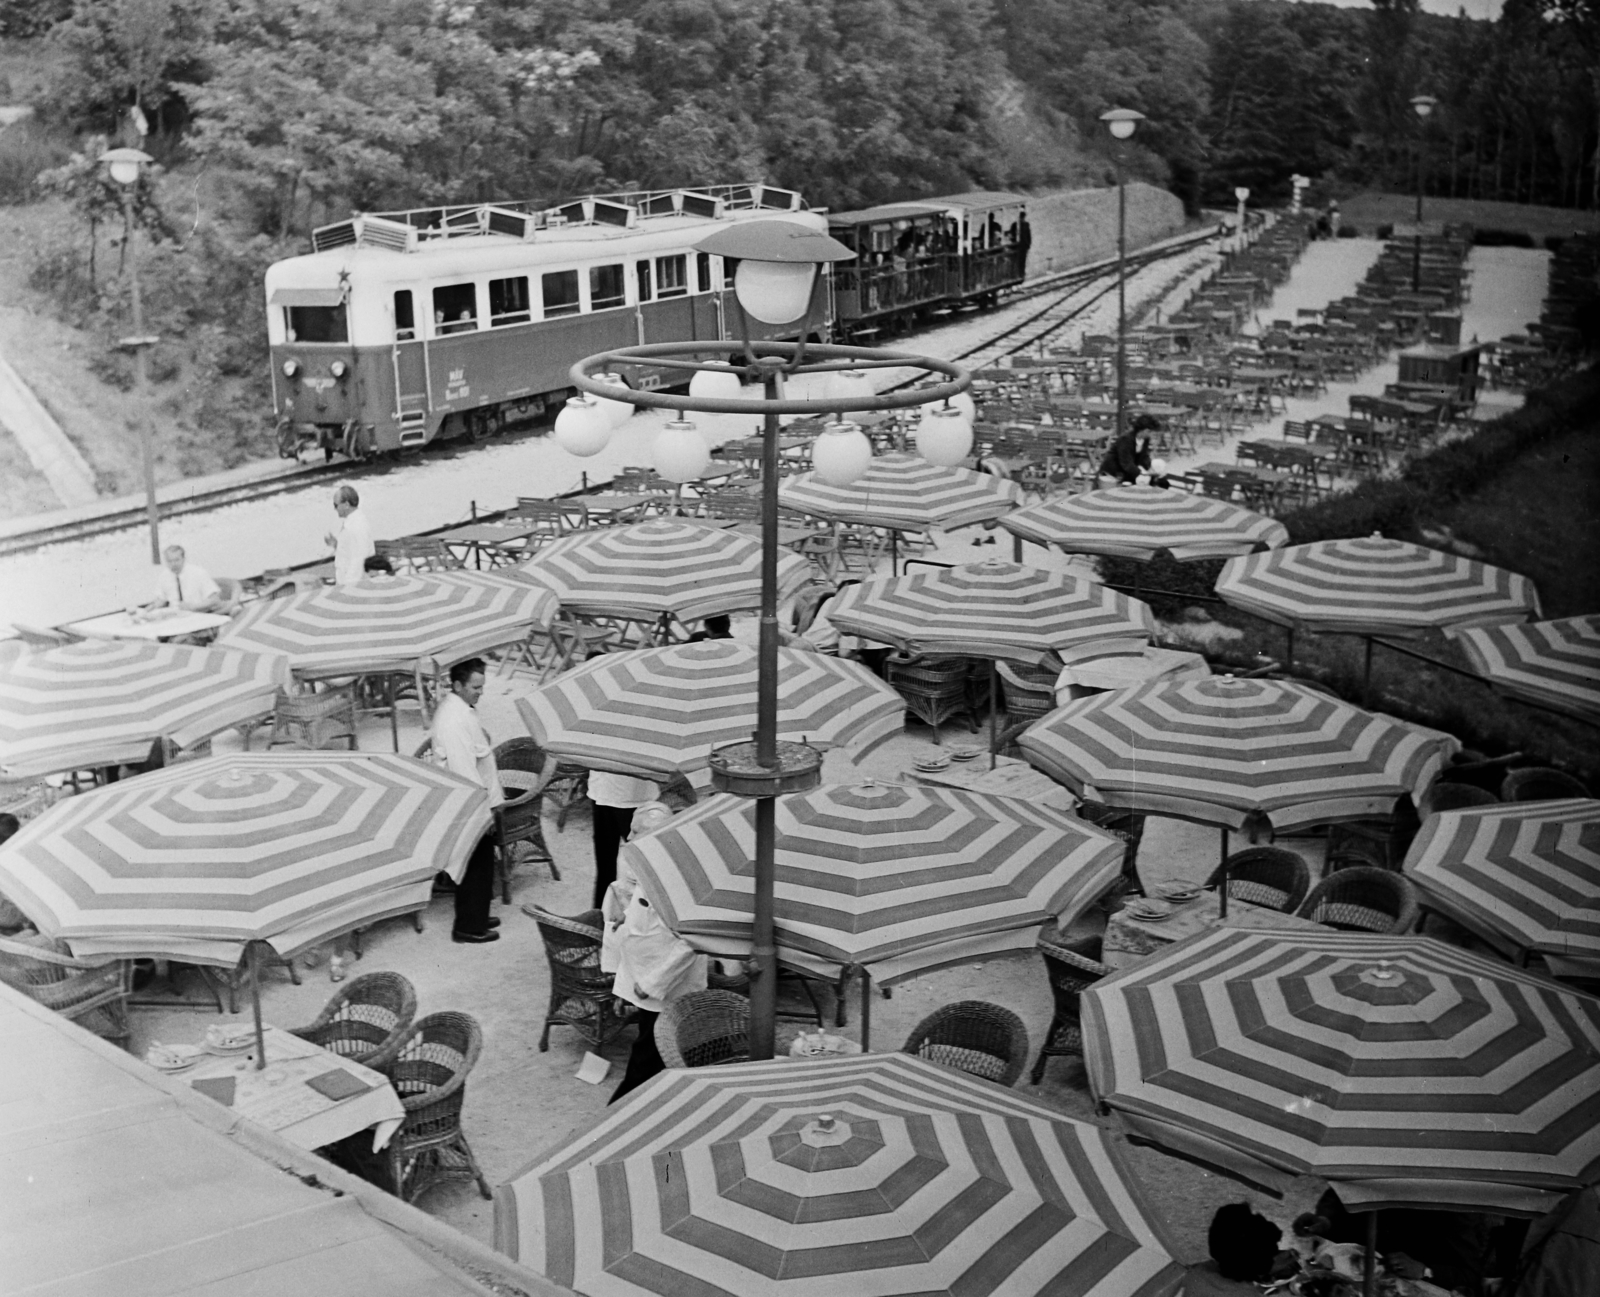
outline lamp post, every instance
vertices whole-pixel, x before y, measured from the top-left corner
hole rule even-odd
[[[1246,204],[1251,192],[1249,188],[1241,186],[1234,189],[1237,206],[1236,213],[1236,226],[1238,233],[1238,251],[1243,252],[1246,246],[1245,222],[1246,218]]]
[[[1416,153],[1416,193],[1412,288],[1414,294],[1420,292],[1420,269],[1422,242],[1423,200],[1423,136],[1426,123],[1438,102],[1436,98],[1426,95],[1417,95],[1410,100],[1417,122]]]
[[[1116,420],[1118,438],[1126,432],[1126,302],[1125,298],[1126,266],[1125,176],[1121,152],[1116,146],[1116,142],[1129,140],[1145,116],[1132,109],[1114,108],[1102,114],[1100,120],[1105,123],[1114,142],[1112,150],[1116,168],[1118,192],[1118,307]]]
[[[146,350],[157,341],[157,337],[144,335],[136,233],[133,215],[133,196],[144,167],[154,160],[139,149],[120,147],[104,152],[99,159],[107,165],[111,177],[121,188],[125,222],[125,248],[130,278],[132,333],[120,340],[119,346],[132,351],[134,357],[135,387],[139,409],[136,419],[139,431],[152,565],[160,565],[159,514],[155,483],[152,433],[147,415],[147,393]]]
[[[822,754],[805,744],[778,741],[778,623],[777,616],[779,415],[834,415],[813,446],[813,472],[830,485],[846,485],[866,471],[871,459],[871,443],[854,423],[837,421],[848,413],[945,403],[971,385],[968,372],[940,360],[872,349],[806,343],[819,299],[826,299],[820,267],[855,255],[840,243],[800,222],[775,218],[750,221],[716,232],[695,250],[737,261],[734,282],[743,358],[729,360],[727,341],[648,344],[592,355],[572,366],[570,377],[580,392],[556,420],[555,439],[578,454],[595,454],[610,436],[597,400],[610,400],[640,407],[762,417],[762,547],[756,727],[752,741],[729,745],[711,754],[712,783],[718,790],[757,799],[749,1052],[752,1059],[771,1059],[775,1046],[776,950],[774,933],[775,797],[818,786]],[[942,382],[881,395],[842,390],[865,385],[829,379],[829,395],[801,399],[785,395],[785,380],[798,375],[864,375],[871,370],[909,368],[944,377]],[[668,424],[655,445],[654,461],[663,475],[680,482],[696,480],[709,464],[709,451],[693,425],[680,417]],[[623,386],[616,373],[640,366],[679,371],[691,376],[687,394]],[[797,343],[751,341],[751,316],[769,325],[797,324]],[[940,458],[955,463],[971,449],[970,419],[963,437],[939,436]],[[746,382],[761,384],[761,398],[740,396]]]

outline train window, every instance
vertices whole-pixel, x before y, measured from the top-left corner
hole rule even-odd
[[[531,321],[528,277],[515,277],[489,281],[489,304],[492,327],[526,323]]]
[[[289,340],[304,343],[343,343],[348,341],[345,306],[341,304],[336,306],[293,306],[285,308]]]
[[[710,259],[710,254],[702,252],[697,254],[696,260],[697,278],[697,291],[701,293],[711,292],[712,286],[712,281]]]
[[[636,263],[636,273],[638,285],[638,301],[642,303],[651,300],[653,295],[652,288],[651,263],[647,260],[642,260]]]
[[[597,310],[620,306],[625,303],[624,266],[619,264],[590,267],[589,274],[591,309]]]
[[[393,296],[394,308],[395,336],[397,341],[413,340],[416,336],[412,291],[408,290],[397,290]]]
[[[435,333],[441,335],[477,330],[477,311],[476,286],[473,282],[437,287],[432,291]]]
[[[656,258],[657,296],[662,298],[685,295],[688,291],[686,268],[686,257],[682,254],[660,257]]]
[[[548,273],[542,276],[542,300],[544,317],[548,319],[578,313],[580,309],[578,273],[575,269]]]

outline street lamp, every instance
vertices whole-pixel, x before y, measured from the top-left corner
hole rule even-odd
[[[743,358],[728,358],[728,341],[649,344],[615,350],[581,359],[569,372],[573,383],[584,395],[677,412],[762,416],[762,546],[756,730],[752,741],[729,745],[711,754],[712,783],[720,791],[757,798],[749,1054],[752,1059],[771,1059],[775,1045],[776,951],[774,934],[775,796],[818,786],[822,755],[806,743],[778,742],[778,623],[777,616],[779,415],[835,416],[813,446],[814,473],[834,485],[845,485],[867,469],[871,447],[857,425],[841,421],[852,412],[896,409],[949,400],[970,386],[970,375],[959,367],[931,358],[863,348],[807,343],[822,284],[821,267],[855,255],[829,236],[792,220],[762,219],[718,231],[697,246],[696,251],[738,261],[733,280]],[[796,375],[864,375],[870,370],[908,368],[945,380],[876,396],[858,382],[828,382],[829,395],[806,399],[785,396],[784,381]],[[691,480],[705,470],[704,445],[691,442],[694,426],[680,417],[668,425],[655,446],[656,460]],[[630,367],[676,370],[690,378],[687,395],[623,386],[613,372]],[[749,318],[775,325],[797,324],[795,343],[751,341]],[[597,415],[581,406],[572,421],[586,434],[599,423]],[[745,382],[761,384],[760,398],[739,395]]]
[[[1234,189],[1234,194],[1237,204],[1236,224],[1238,233],[1238,247],[1241,252],[1245,249],[1246,243],[1245,227],[1246,213],[1246,205],[1251,192],[1249,188],[1241,186]]]
[[[1422,241],[1423,201],[1423,136],[1426,122],[1439,102],[1436,98],[1426,95],[1417,95],[1410,100],[1417,122],[1416,153],[1416,197],[1412,288],[1413,294],[1420,293],[1420,268]]]
[[[144,167],[154,159],[139,149],[120,147],[104,152],[99,159],[107,165],[111,178],[121,186],[125,223],[125,253],[130,275],[132,334],[119,340],[119,346],[132,351],[134,357],[135,387],[139,409],[136,418],[139,431],[152,565],[160,565],[159,514],[155,483],[152,434],[148,418],[146,352],[159,338],[144,335],[136,235],[133,213],[134,192]]]
[[[1116,167],[1118,191],[1118,308],[1116,421],[1118,438],[1126,431],[1126,307],[1125,292],[1126,230],[1125,179],[1121,152],[1114,143],[1112,151]],[[1100,120],[1105,123],[1113,141],[1126,141],[1133,136],[1144,115],[1134,110],[1115,108],[1102,114]]]

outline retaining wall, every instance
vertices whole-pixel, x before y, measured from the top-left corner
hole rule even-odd
[[[1030,277],[1066,269],[1115,255],[1117,243],[1117,190],[1111,188],[1035,194],[1027,202],[1033,241],[1027,266]],[[1182,202],[1176,195],[1141,182],[1130,182],[1127,187],[1127,237],[1130,250],[1182,231],[1185,221]]]

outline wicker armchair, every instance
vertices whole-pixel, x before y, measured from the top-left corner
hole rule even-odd
[[[315,1020],[306,1026],[291,1029],[291,1033],[353,1062],[382,1071],[389,1066],[404,1043],[416,1012],[417,997],[410,981],[397,972],[375,972],[361,975],[344,986],[333,996]]]
[[[1592,797],[1586,785],[1558,769],[1543,767],[1523,767],[1508,771],[1501,786],[1501,800],[1508,802],[1522,802]]]
[[[494,812],[497,854],[497,867],[503,903],[511,902],[511,875],[514,867],[513,848],[520,843],[529,844],[533,850],[526,858],[548,864],[554,879],[559,882],[561,875],[546,844],[543,832],[544,789],[557,769],[554,762],[532,738],[518,738],[499,744],[494,753],[501,784],[508,797]]]
[[[1296,912],[1297,916],[1337,929],[1385,934],[1398,934],[1410,931],[1419,919],[1419,904],[1411,883],[1399,873],[1378,867],[1352,866],[1329,875],[1312,890]]]
[[[1207,881],[1206,888],[1218,888],[1226,876],[1228,898],[1283,912],[1293,912],[1305,898],[1312,882],[1308,863],[1296,853],[1276,847],[1254,847],[1231,854]]]
[[[748,1061],[749,1000],[734,991],[709,989],[691,993],[669,1003],[662,1009],[655,1027],[655,1041],[664,1063],[670,1068],[690,1068]]]
[[[911,714],[936,730],[943,722],[960,713],[966,714],[970,728],[976,730],[966,689],[967,658],[919,658],[893,654],[885,660],[886,680],[904,699]]]
[[[1125,892],[1143,892],[1137,868],[1137,857],[1145,826],[1145,813],[1084,801],[1077,808],[1078,817],[1121,839],[1124,843],[1124,855],[1122,865],[1122,887]]]
[[[1049,1057],[1084,1055],[1081,1025],[1081,993],[1112,970],[1092,956],[1099,954],[1097,941],[1091,953],[1072,949],[1064,945],[1041,938],[1038,948],[1044,960],[1054,1002],[1054,1012],[1044,1041],[1029,1078],[1033,1085],[1040,1085]]]
[[[95,965],[22,940],[0,938],[0,980],[28,995],[32,999],[108,1039],[125,1040],[129,1033],[127,1001],[132,989],[132,962],[124,959]]]
[[[426,1016],[413,1026],[386,1071],[407,1112],[402,1124],[386,1149],[392,1192],[410,1203],[436,1183],[447,1178],[474,1178],[484,1199],[493,1195],[461,1128],[466,1079],[482,1051],[482,1032],[475,1019],[461,1012],[441,1012]]]
[[[325,750],[342,743],[352,750],[357,750],[356,720],[354,694],[348,686],[311,693],[290,695],[280,689],[275,705],[267,748],[287,745],[316,750]]]
[[[551,978],[551,996],[539,1042],[540,1052],[547,1052],[551,1026],[560,1025],[570,1026],[598,1052],[624,1031],[635,1012],[634,1007],[612,997],[612,976],[599,968],[602,936],[600,911],[594,909],[574,917],[559,916],[530,903],[522,908],[536,921],[545,947]]]
[[[1030,1047],[1024,1024],[1016,1014],[1001,1006],[980,1001],[961,1001],[936,1009],[913,1028],[901,1051],[1007,1086],[1015,1085],[1025,1066]]]

